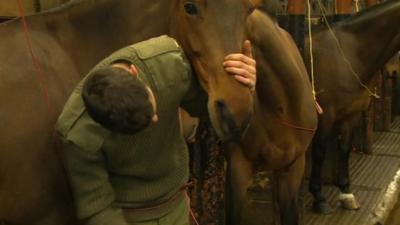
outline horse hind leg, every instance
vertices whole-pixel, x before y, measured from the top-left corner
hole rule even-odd
[[[350,153],[352,148],[352,145],[350,135],[350,131],[346,132],[348,133],[343,133],[339,141],[338,173],[337,174],[337,185],[341,192],[339,196],[339,201],[342,207],[346,209],[355,210],[359,209],[360,205],[353,194],[350,187],[349,164]]]
[[[313,210],[318,213],[325,214],[329,214],[333,212],[332,208],[326,200],[326,199],[322,194],[322,175],[323,165],[325,158],[328,145],[327,143],[329,139],[327,138],[322,138],[317,136],[313,138],[312,151],[312,159],[311,172],[309,186],[309,190],[313,196]]]

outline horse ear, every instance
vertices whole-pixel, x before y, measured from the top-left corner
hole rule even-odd
[[[250,0],[254,6],[254,7],[258,8],[263,6],[263,0]]]
[[[268,14],[268,15],[276,17],[277,14],[279,10],[280,6],[279,0],[250,0],[256,8],[260,9]]]
[[[131,64],[130,67],[131,72],[133,76],[137,76],[138,75],[138,71],[135,65]]]

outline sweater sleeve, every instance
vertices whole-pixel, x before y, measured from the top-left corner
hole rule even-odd
[[[105,160],[101,151],[88,151],[83,149],[73,142],[68,140],[64,140],[64,152],[66,160],[67,168],[69,175],[69,179],[73,192],[74,200],[77,212],[78,219],[85,221],[85,224],[92,225],[128,225],[124,217],[121,209],[114,206],[114,191],[108,179],[108,173],[105,167]]]
[[[73,95],[71,100],[59,118],[57,126],[63,145],[63,152],[65,157],[65,161],[73,196],[78,219],[89,225],[127,225],[122,210],[114,206],[115,198],[114,190],[109,180],[109,174],[106,167],[105,157],[101,148],[104,141],[104,137],[108,132],[99,125],[93,121],[84,109],[79,95]]]

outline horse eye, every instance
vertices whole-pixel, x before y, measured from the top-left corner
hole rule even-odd
[[[187,2],[189,3],[185,3],[184,6],[186,12],[191,15],[197,14],[198,12],[197,6],[193,3],[191,2]]]
[[[256,8],[256,6],[251,0],[248,8],[248,15],[250,15]]]
[[[252,4],[251,8],[250,6],[248,10],[248,15],[252,14],[254,12],[255,8]]]

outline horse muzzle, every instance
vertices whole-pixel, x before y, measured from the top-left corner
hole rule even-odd
[[[247,129],[250,123],[252,114],[251,110],[246,113],[240,118],[236,118],[233,113],[223,99],[215,101],[215,106],[216,114],[219,126],[215,128],[221,139],[225,141],[239,141]]]

